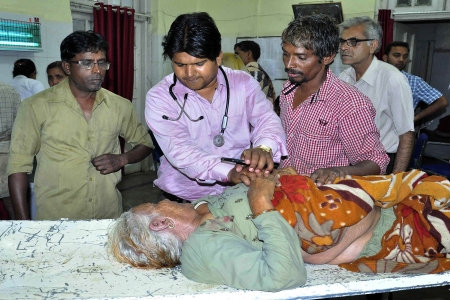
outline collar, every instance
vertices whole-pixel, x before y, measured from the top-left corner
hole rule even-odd
[[[51,88],[54,96],[49,99],[48,98],[48,102],[54,102],[52,103],[60,102],[64,102],[70,107],[79,107],[79,105],[72,93],[69,86],[69,77],[66,77],[65,79],[55,86]],[[100,90],[96,92],[96,96],[94,102],[94,108],[104,102],[109,108],[110,104],[109,98],[107,96],[107,91],[101,87]]]
[[[364,81],[371,86],[374,86],[377,76],[377,69],[379,65],[379,61],[376,56],[373,56],[372,62],[371,63],[369,67],[360,79]],[[356,82],[356,74],[354,69],[352,68],[354,73],[353,75],[355,76],[354,79]]]
[[[312,99],[307,102],[311,104],[312,104],[316,102],[317,101],[324,101],[328,98],[327,94],[331,89],[329,88],[335,85],[334,83],[336,79],[337,80],[338,80],[336,76],[332,73],[330,68],[328,68],[326,78],[325,80],[319,88],[317,92],[312,94],[311,96],[314,97],[314,102],[310,103]],[[292,91],[285,96],[295,93],[297,87],[294,88],[294,84],[293,84],[288,80],[283,86],[282,93],[286,93],[285,92],[290,90]]]
[[[177,77],[176,84],[173,88],[173,90],[174,94],[181,95],[188,94],[201,96],[195,91],[190,89],[181,83],[179,79]],[[226,83],[223,74],[218,68],[216,77],[217,77],[218,86],[217,89],[221,90],[224,86],[226,89]],[[174,73],[171,74],[167,76],[169,76],[169,86],[174,83],[173,82]],[[222,66],[223,69],[227,75],[228,76],[230,69],[226,67]]]
[[[322,84],[319,89],[314,96],[314,101],[310,104],[313,104],[318,101],[323,101],[323,102],[328,99],[332,99],[328,97],[328,93],[332,91],[332,87],[335,86],[335,82],[337,78],[332,72],[330,68],[328,68],[326,78],[324,82]]]

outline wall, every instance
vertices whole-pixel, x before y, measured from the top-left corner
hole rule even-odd
[[[230,0],[192,0],[188,1],[176,0],[152,0],[150,3],[152,19],[150,26],[151,37],[151,62],[152,74],[150,80],[152,87],[163,77],[172,72],[170,62],[162,62],[162,49],[161,45],[162,39],[169,29],[171,24],[179,14],[202,11],[208,12],[215,21],[222,35],[222,51],[231,52],[236,41],[236,37],[251,37],[280,36],[283,30],[293,18],[292,5],[302,3],[323,3],[331,1],[291,0],[276,1],[270,0],[250,0],[246,1]],[[367,16],[374,17],[376,0],[341,0],[344,16],[344,20],[356,16]],[[274,82],[277,95],[281,89],[282,82]]]
[[[0,0],[0,16],[5,15],[17,14],[28,17],[39,17],[41,21],[43,52],[13,51],[0,51],[0,81],[9,82],[12,78],[13,62],[20,58],[28,58],[34,61],[37,67],[37,80],[41,81],[45,87],[48,87],[46,72],[46,68],[48,64],[56,60],[60,60],[60,54],[59,47],[62,40],[64,38],[73,31],[69,0]]]
[[[448,99],[450,99],[450,92],[449,88],[450,78],[450,74],[448,71],[450,68],[450,43],[448,39],[450,32],[450,25],[447,20],[431,20],[421,21],[416,20],[409,22],[406,25],[414,27],[416,31],[414,55],[412,58],[413,62],[412,74],[419,76],[427,80],[430,85],[438,90]],[[449,159],[449,146],[438,144],[428,144],[426,148],[426,153],[439,157]],[[428,118],[425,124],[428,130],[436,130],[440,119],[450,114],[450,106],[444,110]],[[431,51],[431,60],[427,61],[427,51]],[[430,73],[430,76],[424,76],[426,71]]]

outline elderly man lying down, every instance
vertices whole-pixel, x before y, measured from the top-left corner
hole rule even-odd
[[[303,285],[307,279],[303,262],[317,264],[336,264],[351,271],[377,273],[387,272],[434,273],[450,270],[450,182],[443,177],[429,176],[417,170],[389,175],[349,177],[318,187],[307,177],[298,175],[291,169],[285,169],[253,181],[248,188],[243,184],[229,188],[221,195],[207,197],[189,204],[181,204],[164,200],[156,204],[143,204],[124,213],[110,228],[108,246],[117,260],[141,268],[156,268],[171,267],[181,263],[181,271],[188,278],[195,281],[214,284],[224,284],[237,288],[270,291],[293,288]]]

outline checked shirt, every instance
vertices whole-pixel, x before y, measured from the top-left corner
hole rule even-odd
[[[381,143],[379,132],[374,122],[376,112],[370,100],[355,88],[337,78],[329,69],[326,79],[317,93],[313,94],[296,108],[292,109],[293,100],[296,88],[285,95],[293,86],[289,81],[284,84],[280,97],[280,103],[282,124],[287,136],[288,159],[282,161],[282,167],[293,166],[301,174],[310,174],[319,168],[324,168],[353,165],[361,161],[370,160],[378,164],[383,174],[389,160]]]
[[[402,72],[407,79],[412,91],[413,99],[413,104],[414,110],[420,101],[424,102],[429,105],[433,103],[436,99],[440,98],[443,94],[431,86],[421,78],[403,71]]]

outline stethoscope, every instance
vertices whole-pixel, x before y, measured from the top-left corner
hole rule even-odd
[[[227,92],[227,97],[226,108],[225,113],[222,120],[221,130],[220,134],[217,134],[213,139],[213,144],[217,147],[222,147],[225,142],[223,135],[227,125],[228,118],[229,100],[230,91],[229,90],[229,83],[226,74],[220,65],[219,67],[225,79]],[[173,99],[177,103],[181,110],[178,117],[174,119],[170,118],[164,114],[162,117],[163,119],[171,121],[178,121],[181,117],[183,113],[187,116],[189,120],[193,122],[197,122],[205,118],[201,116],[196,119],[192,119],[189,115],[184,109],[188,95],[188,92],[184,96],[184,101],[182,106],[181,106],[173,92],[173,88],[176,84],[176,77],[174,72],[173,79],[173,84],[171,84],[169,88],[169,92]]]

